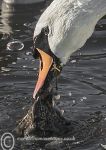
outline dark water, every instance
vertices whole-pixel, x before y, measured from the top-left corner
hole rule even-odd
[[[19,6],[10,6],[0,3],[1,8],[0,15],[0,37],[3,37],[0,41],[0,135],[5,132],[10,131],[15,128],[17,120],[21,118],[25,113],[28,107],[32,102],[32,95],[37,75],[38,62],[33,59],[31,52],[33,48],[32,43],[33,31],[37,21],[40,15],[43,11],[47,4],[47,3],[42,4]],[[106,16],[98,22],[95,31],[92,36],[87,42],[84,47],[73,55],[70,60],[64,68],[59,81],[59,89],[60,99],[57,103],[58,107],[64,110],[64,115],[68,118],[79,121],[80,120],[85,120],[89,118],[91,114],[97,113],[99,111],[104,118],[102,121],[101,130],[104,132],[106,129],[106,66]],[[77,145],[72,150],[102,150],[101,144],[106,144],[106,134],[99,135],[93,137],[87,144]],[[22,141],[18,141],[14,149],[21,150],[46,149],[43,147],[43,143],[37,142],[33,140],[24,140]],[[17,50],[21,47],[17,43],[11,50],[7,49],[7,44],[12,41],[16,40],[16,39],[21,41],[24,45],[24,48],[21,50]]]

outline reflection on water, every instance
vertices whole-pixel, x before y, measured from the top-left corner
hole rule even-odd
[[[16,122],[26,110],[31,103],[32,95],[33,90],[37,74],[38,61],[35,61],[32,56],[33,42],[32,43],[33,31],[35,26],[38,19],[40,15],[44,9],[46,7],[47,3],[44,4],[19,6],[10,6],[3,3],[1,7],[0,18],[0,133],[11,130],[16,126]],[[63,71],[59,80],[59,93],[61,96],[60,100],[56,102],[60,108],[65,110],[64,115],[69,118],[79,121],[88,119],[91,114],[99,111],[102,115],[106,118],[106,64],[106,17],[105,17],[97,23],[96,29],[91,38],[87,42],[84,47],[74,54],[71,58],[69,63],[64,67]],[[99,144],[106,144],[106,135],[101,135],[92,140],[92,144],[89,143],[85,145],[79,146],[72,149],[76,150],[102,150]],[[35,149],[36,146],[38,146],[38,143],[35,144],[34,141],[24,141],[18,143],[19,147],[16,149]],[[106,119],[103,119],[101,130],[105,131],[106,125]],[[24,44],[12,45],[9,43],[16,41],[16,40]],[[7,48],[9,45],[10,49]]]
[[[11,51],[15,50],[13,49],[22,50],[24,48],[24,44],[20,41],[16,39],[15,39],[11,41],[7,44],[7,49]]]

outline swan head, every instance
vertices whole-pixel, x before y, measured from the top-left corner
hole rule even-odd
[[[40,95],[43,91],[44,94],[48,92],[48,90],[50,90],[51,81],[59,75],[62,69],[61,63],[60,59],[55,56],[50,49],[49,46],[47,38],[47,35],[42,32],[41,33],[39,36],[35,37],[34,42],[34,48],[35,46],[33,53],[34,58],[36,59],[38,58],[40,63],[39,68],[39,73],[37,83],[36,82],[34,91],[33,95],[33,98],[36,99],[39,93]]]

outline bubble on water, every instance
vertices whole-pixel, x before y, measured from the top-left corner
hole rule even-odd
[[[85,97],[83,97],[79,100],[82,102],[88,98],[84,96]]]
[[[7,57],[11,57],[11,55],[7,55]]]
[[[80,101],[83,102],[83,99],[81,97]]]
[[[14,31],[19,32],[21,31],[17,29]]]
[[[94,77],[89,77],[89,80],[92,80],[93,78]]]
[[[15,63],[17,62],[12,62],[13,65],[17,64]]]
[[[37,68],[33,68],[33,70],[37,70]]]
[[[15,40],[9,42],[7,45],[7,50],[11,50],[9,51],[16,50],[22,50],[24,47],[24,45],[21,41],[17,40],[13,39]]]
[[[103,28],[103,25],[98,26],[101,28]]]
[[[84,96],[83,99],[86,100],[88,98]]]
[[[73,104],[77,103],[75,102],[77,101],[73,100]]]
[[[17,56],[17,60],[20,60],[22,58],[18,57]]]
[[[10,68],[2,67],[1,66],[1,70],[7,72],[11,70]]]
[[[72,96],[72,93],[70,91],[68,95],[71,96]]]
[[[26,52],[26,56],[27,55],[33,54],[30,52]]]
[[[23,66],[23,68],[27,68],[27,66]]]
[[[76,145],[81,143],[83,141],[78,141],[73,143],[76,144]]]
[[[26,106],[25,106],[21,109],[25,110],[26,108]]]
[[[28,58],[25,58],[25,60],[28,60]]]
[[[31,23],[27,23],[29,22],[25,23],[24,22],[24,26],[28,27],[31,26]]]
[[[72,60],[71,63],[76,63],[76,60]]]

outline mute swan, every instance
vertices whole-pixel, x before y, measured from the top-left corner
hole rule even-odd
[[[46,81],[45,80],[49,75],[49,71],[52,69],[57,70],[57,72],[61,72],[61,68],[60,70],[59,67],[65,65],[68,60],[69,59],[71,54],[83,46],[87,40],[92,34],[94,30],[96,24],[99,19],[106,15],[106,0],[54,0],[41,16],[36,25],[34,33],[34,48],[35,46],[34,52],[34,56],[40,56],[41,63],[40,67],[38,80],[33,94],[33,98],[35,99],[36,95],[40,90],[43,86]]]

